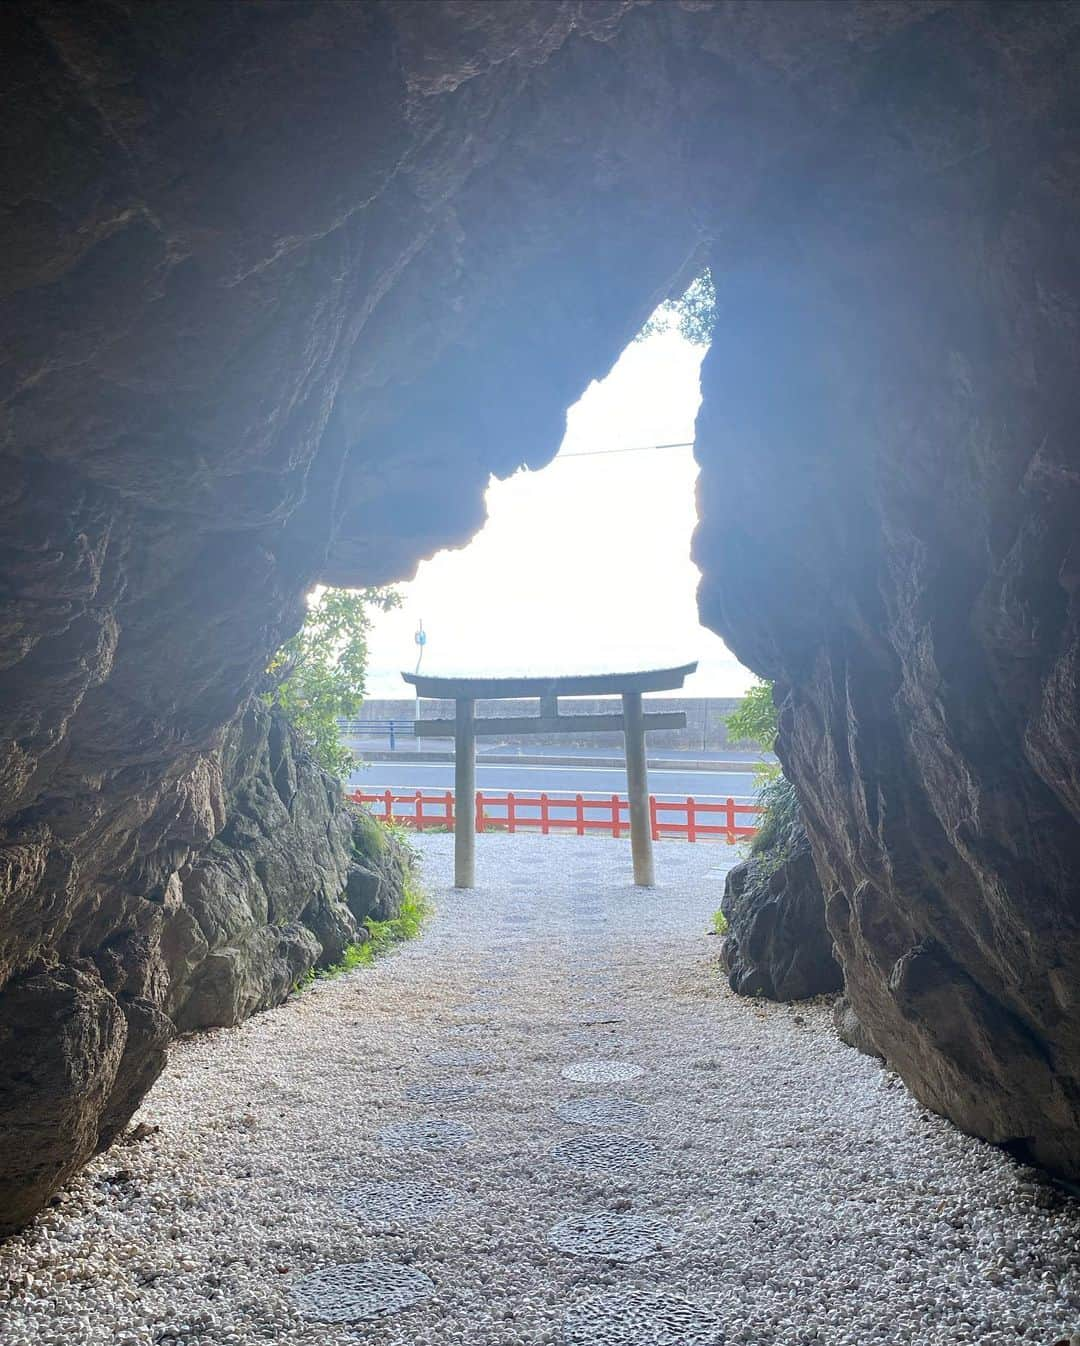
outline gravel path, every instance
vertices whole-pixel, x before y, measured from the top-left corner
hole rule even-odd
[[[1080,1324],[1080,1219],[1076,1208],[1034,1174],[922,1111],[892,1076],[834,1039],[826,1009],[752,1004],[732,997],[711,965],[716,942],[704,935],[732,854],[725,846],[664,844],[657,853],[662,887],[645,893],[629,885],[629,846],[609,839],[516,835],[480,839],[480,888],[465,895],[438,886],[451,871],[452,836],[421,839],[439,915],[423,938],[370,968],[316,987],[240,1028],[184,1040],[136,1120],[161,1131],[102,1155],[30,1231],[0,1248],[0,1341],[5,1346],[142,1346],[160,1342],[505,1346],[680,1346],[913,1343],[923,1346],[1050,1346]]]

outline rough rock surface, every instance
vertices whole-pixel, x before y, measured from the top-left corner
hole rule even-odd
[[[140,931],[109,939],[89,958],[65,962],[43,959],[7,989],[3,1035],[5,1082],[0,1098],[0,1126],[21,1137],[35,1160],[30,1172],[20,1151],[5,1152],[0,1170],[0,1229],[16,1227],[87,1156],[113,1141],[165,1064],[165,1045],[174,1032],[230,1025],[282,1001],[308,969],[337,962],[347,944],[364,941],[366,918],[387,919],[399,910],[408,865],[400,845],[367,814],[344,804],[340,785],[314,762],[283,717],[254,702],[227,734],[222,750],[208,762],[208,773],[221,784],[222,826],[208,845],[172,876]]]
[[[114,1129],[160,1064],[170,986],[160,943],[182,880],[226,822],[218,753],[315,580],[367,584],[402,575],[422,553],[463,540],[479,525],[487,477],[555,452],[566,406],[611,363],[657,300],[709,260],[721,295],[719,336],[705,365],[699,437],[703,617],[786,695],[779,751],[799,788],[852,1003],[882,1049],[926,1103],[1067,1173],[1080,1174],[1080,944],[1074,879],[1080,859],[1076,389],[1080,319],[1077,6],[910,0],[759,4],[609,0],[433,3],[27,3],[0,12],[8,102],[0,288],[3,433],[0,479],[0,883],[0,1043],[20,1043],[0,1068],[0,1172],[13,1223]],[[39,1100],[41,1123],[19,1130],[20,1090]]]
[[[767,850],[738,864],[726,876],[721,909],[729,925],[721,949],[731,988],[739,994],[783,1001],[800,1000],[841,990],[844,976],[833,952],[833,941],[825,921],[825,904],[807,837],[801,827],[781,856]]]
[[[864,1054],[877,1057],[881,1056],[868,1031],[859,1019],[851,1003],[846,996],[839,996],[833,1007],[833,1016],[834,1026],[840,1039]]]
[[[400,846],[368,815],[343,807],[340,786],[309,757],[284,719],[253,704],[230,734],[220,763],[226,798],[226,825],[197,859],[179,871],[180,899],[163,931],[162,950],[170,976],[167,1010],[180,1031],[231,1025],[282,1000],[309,968],[337,962],[347,946],[365,939],[364,919],[393,917],[400,909],[406,866]]]
[[[725,251],[711,254],[721,280],[719,333],[705,363],[699,437],[702,518],[696,544],[703,614],[746,663],[775,680],[782,708],[778,755],[798,788],[852,1007],[874,1042],[921,1100],[967,1129],[1072,1177],[1080,1173],[1080,914],[1075,891],[1080,858],[1080,589],[1077,582],[1080,492],[1075,371],[1080,360],[1080,189],[1075,35],[1080,9],[972,7],[947,11],[908,31],[894,55],[892,95],[846,123],[829,160],[780,192],[779,209],[798,210],[797,237],[732,267]],[[730,523],[730,499],[742,502],[743,526]]]

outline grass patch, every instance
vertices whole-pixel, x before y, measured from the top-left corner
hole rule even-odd
[[[797,797],[791,781],[777,773],[762,784],[758,793],[758,803],[764,806],[758,832],[751,838],[747,855],[755,860],[758,872],[765,878],[790,861],[801,832],[801,818]]]
[[[729,928],[727,919],[722,910],[718,909],[713,913],[712,924],[714,933],[719,936],[725,935]]]
[[[412,875],[407,878],[401,909],[398,916],[384,921],[367,920],[364,924],[369,936],[368,940],[348,945],[340,961],[324,968],[312,968],[296,983],[295,990],[302,991],[318,980],[331,979],[371,964],[380,956],[399,944],[417,937],[431,913],[431,907]]]

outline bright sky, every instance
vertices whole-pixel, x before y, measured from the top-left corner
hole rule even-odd
[[[542,472],[521,471],[488,487],[486,525],[463,550],[441,552],[421,565],[414,580],[398,586],[404,606],[378,617],[369,643],[368,697],[411,696],[398,672],[416,666],[415,632],[420,618],[428,635],[423,671],[493,673],[630,670],[699,660],[699,670],[686,684],[687,695],[742,695],[753,680],[718,637],[699,625],[695,595],[699,574],[688,553],[695,520],[694,487],[697,470],[689,448],[575,458],[570,455],[691,440],[699,400],[699,368],[703,353],[671,328],[630,346],[605,380],[592,384],[569,413],[567,432],[557,457]]]

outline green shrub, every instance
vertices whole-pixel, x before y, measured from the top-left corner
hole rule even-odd
[[[771,681],[759,680],[748,691],[734,710],[724,719],[730,738],[736,741],[751,741],[767,752],[774,751],[778,728],[778,712],[773,699],[773,687]]]
[[[361,967],[369,966],[378,957],[397,945],[418,936],[430,914],[430,907],[414,876],[410,874],[407,878],[401,908],[397,916],[384,921],[369,919],[363,923],[369,937],[365,941],[347,945],[340,962],[321,969],[311,969],[297,984],[296,989],[300,991],[311,985],[314,981],[334,978]]]
[[[759,829],[749,843],[748,850],[771,873],[790,859],[794,844],[802,833],[798,801],[793,786],[776,765],[759,763],[754,769],[758,777],[757,802],[764,810],[760,817]],[[752,741],[767,751],[773,751],[778,733],[778,712],[774,701],[772,682],[760,679],[748,692],[725,721],[730,735],[735,739]]]
[[[355,856],[362,860],[372,856],[380,857],[385,854],[390,843],[389,828],[366,807],[347,800],[347,805],[353,817],[353,851]]]
[[[722,910],[718,909],[713,914],[712,922],[714,933],[720,936],[726,935],[728,928],[728,921]]]
[[[658,332],[664,332],[674,326],[687,341],[694,345],[708,346],[711,342],[717,318],[717,298],[711,272],[706,268],[689,286],[680,298],[663,302],[646,322],[636,340],[642,340]]]
[[[414,833],[405,825],[394,820],[386,821],[379,819],[377,825],[392,837],[403,854],[409,866],[413,868],[418,862],[421,856],[414,843]]]
[[[367,637],[372,623],[371,610],[388,610],[400,604],[400,596],[392,589],[367,588],[360,590],[325,588],[312,597],[303,627],[274,656],[267,671],[272,686],[265,699],[282,709],[318,762],[333,775],[345,778],[355,766],[354,755],[340,741],[338,719],[355,716],[363,700],[367,660]]]
[[[795,844],[802,834],[801,818],[797,796],[791,783],[783,774],[778,773],[760,785],[757,798],[763,809],[759,829],[750,841],[749,852],[770,874],[791,859]]]

